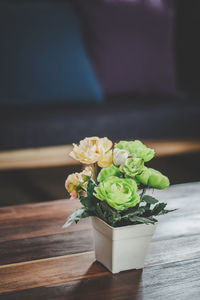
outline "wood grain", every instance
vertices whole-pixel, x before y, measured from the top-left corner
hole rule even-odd
[[[86,252],[93,250],[93,239],[91,230],[80,230],[82,231],[68,232],[64,232],[66,233],[30,238],[20,239],[2,242],[0,244],[0,265],[29,261],[43,258],[47,258],[60,256],[77,253]]]
[[[45,236],[34,238],[10,241],[0,243],[0,265],[2,265],[48,258],[61,256],[69,254],[74,254],[84,252],[88,252],[93,250],[93,239],[91,230],[81,231]],[[165,240],[160,240],[152,242],[149,251],[145,264],[145,266],[149,266],[185,260],[189,257],[194,258],[200,257],[200,235],[193,235],[184,237],[176,238]]]
[[[55,201],[47,202],[39,204],[31,204],[0,208],[0,242],[5,241],[21,239],[62,233],[64,232],[62,226],[69,215],[73,211],[77,208],[81,206],[78,200],[71,201],[65,200],[59,200]],[[73,232],[79,230],[84,230],[90,228],[90,223],[86,219],[77,224],[74,224],[65,230],[65,232]]]
[[[77,201],[70,201],[62,200],[39,204],[0,208],[0,265],[0,299],[72,299],[76,300],[83,299],[112,299],[116,300],[133,299],[151,300],[160,299],[175,300],[191,299],[198,300],[200,293],[200,200],[200,182],[173,186],[165,191],[154,192],[154,196],[167,203],[169,208],[178,208],[178,210],[168,215],[161,217],[148,254],[143,271],[139,270],[128,271],[113,275],[101,265],[95,261],[92,242],[91,226],[88,220],[83,220],[63,231],[60,227],[70,212],[81,204]]]
[[[200,293],[200,271],[199,273],[200,264],[199,260],[188,260],[159,266],[147,267],[142,270],[134,270],[120,273],[113,276],[110,273],[106,274],[101,273],[102,276],[97,277],[91,276],[74,281],[65,282],[65,283],[21,291],[15,291],[12,293],[7,293],[0,296],[0,300],[10,300],[14,299],[18,300],[31,299],[43,299],[84,300],[92,299],[99,300],[105,299],[106,300],[120,300],[153,300],[157,299],[168,300],[185,300],[187,299],[198,300]],[[89,271],[95,267],[94,263]]]
[[[24,262],[15,264],[11,264],[0,266],[0,276],[1,280],[0,285],[0,293],[17,290],[29,289],[30,288],[54,284],[59,284],[64,282],[76,280],[84,278],[102,276],[111,274],[103,266],[98,263],[93,264],[95,260],[94,255],[94,251],[89,253],[85,253],[62,256],[44,259],[37,260],[29,262]]]
[[[74,224],[64,231],[63,231],[62,227],[68,215],[76,208],[80,206],[79,201],[58,200],[39,204],[32,204],[0,208],[0,242],[12,240],[30,238],[55,234],[60,234],[64,232],[73,232],[81,230],[87,230],[92,228],[88,219],[82,220],[77,224]],[[185,235],[198,234],[200,231],[200,203],[199,199],[200,187],[199,183],[193,183],[191,184],[175,185],[164,191],[154,191],[153,195],[164,202],[168,202],[168,208],[171,209],[178,208],[178,210],[165,216],[160,217],[159,224],[153,239],[168,239],[174,237],[179,237]]]
[[[76,160],[72,159],[69,155],[72,149],[72,145],[66,145],[64,146],[59,146],[38,148],[28,149],[24,149],[9,151],[0,151],[0,170],[24,168],[31,168],[61,166],[80,164]],[[153,140],[155,141],[144,140],[143,142],[150,147],[154,148],[157,156],[176,155],[176,154],[191,153],[195,152],[200,151],[200,141],[196,140]]]
[[[0,220],[3,221],[1,220],[17,219],[27,217],[35,217],[44,218],[48,216],[54,216],[58,214],[60,215],[62,213],[66,215],[66,213],[72,211],[78,207],[80,207],[80,202],[77,198],[72,201],[68,200],[69,199],[65,199],[63,200],[58,200],[45,202],[30,204],[18,205],[14,206],[0,207]]]

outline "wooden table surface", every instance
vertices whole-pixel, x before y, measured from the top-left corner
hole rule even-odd
[[[192,300],[200,299],[200,182],[171,186],[167,191],[155,191],[154,195],[167,202],[169,208],[180,208],[176,211],[161,217],[147,257],[144,269],[128,271],[113,275],[104,267],[94,259],[92,235],[90,221],[86,219],[64,230],[61,227],[68,215],[80,204],[76,201],[62,200],[43,203],[23,205],[0,208],[0,299],[70,299],[106,300],[119,299],[136,299],[159,300],[168,299],[179,300],[188,299]]]

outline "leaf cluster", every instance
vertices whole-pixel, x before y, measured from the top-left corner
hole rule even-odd
[[[82,203],[83,207],[78,209],[71,214],[68,218],[66,222],[63,226],[63,228],[70,226],[73,221],[78,222],[81,218],[85,218],[89,216],[96,216],[98,217],[113,227],[118,227],[136,224],[155,224],[157,221],[157,216],[167,214],[173,210],[166,210],[166,203],[162,203],[153,197],[146,194],[146,189],[143,189],[140,195],[140,202],[134,207],[128,208],[122,211],[116,210],[108,205],[106,201],[101,201],[94,197],[93,193],[96,185],[92,178],[89,178],[85,195],[79,195],[80,202]]]

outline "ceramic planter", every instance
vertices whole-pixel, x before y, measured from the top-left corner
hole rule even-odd
[[[106,223],[100,219],[96,217],[91,217],[93,228],[95,247],[95,254],[96,260],[103,264],[106,268],[110,270],[113,274],[122,271],[133,269],[139,269],[143,268],[144,264],[145,257],[154,232],[156,228],[156,224],[152,225],[153,224],[147,225],[143,224],[120,227],[115,228],[110,226]]]

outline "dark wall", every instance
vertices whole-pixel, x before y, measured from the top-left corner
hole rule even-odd
[[[200,0],[194,0],[190,1],[186,0],[175,0],[175,47],[177,70],[177,76],[178,76],[181,88],[186,91],[192,93],[200,93],[200,43],[199,39],[200,35]]]

